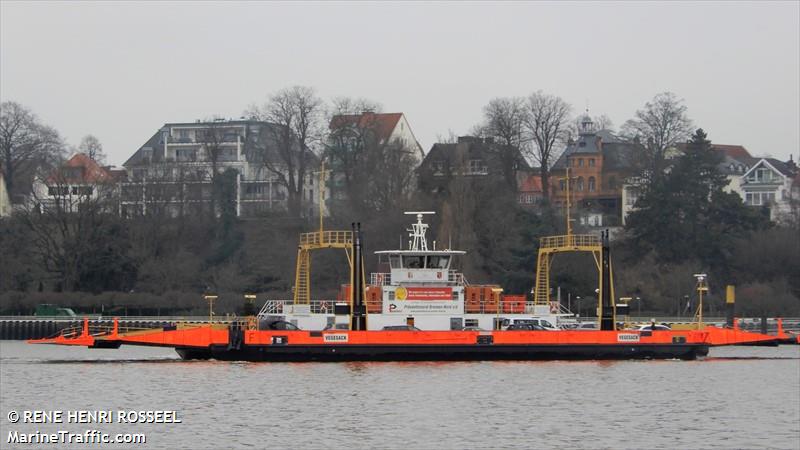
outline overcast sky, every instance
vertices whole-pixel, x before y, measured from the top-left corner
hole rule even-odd
[[[607,114],[618,127],[658,92],[672,91],[685,100],[694,123],[705,129],[714,143],[745,145],[753,155],[770,155],[784,160],[800,151],[800,2],[576,3],[288,3],[136,2],[132,3],[2,2],[0,6],[0,98],[24,104],[76,145],[84,134],[95,134],[103,143],[111,163],[121,164],[165,122],[191,121],[215,115],[238,118],[249,104],[263,102],[273,91],[296,84],[314,86],[322,97],[361,96],[380,102],[386,112],[404,112],[426,152],[439,136],[465,133],[481,119],[482,108],[492,97],[528,94],[539,89],[565,98],[579,114],[588,105],[592,115]]]

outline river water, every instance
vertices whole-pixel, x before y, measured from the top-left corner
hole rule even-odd
[[[773,448],[800,449],[800,345],[773,348],[733,347],[712,349],[709,357],[696,361],[532,362],[366,363],[239,363],[207,361],[181,361],[171,349],[128,347],[112,350],[27,345],[21,342],[1,341],[0,350],[0,448],[142,448],[146,449],[291,448],[429,448],[446,449],[477,448]],[[142,411],[163,410],[176,411],[181,423],[162,424],[101,423],[97,424],[9,422],[10,411],[62,411],[81,410]],[[8,443],[9,433],[54,433],[61,430],[79,433],[92,429],[108,433],[145,433],[147,444],[101,444],[33,445]]]

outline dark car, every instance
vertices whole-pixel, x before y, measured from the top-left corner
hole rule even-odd
[[[383,329],[385,331],[421,331],[420,329],[414,326],[410,325],[396,325],[392,326],[384,326]]]
[[[279,330],[296,331],[301,329],[293,323],[281,320],[270,322],[266,325],[266,330]]]
[[[654,325],[645,325],[641,326],[638,328],[636,328],[636,330],[641,331],[670,331],[671,329],[669,326],[658,324]]]
[[[507,331],[546,331],[546,329],[540,325],[524,323],[511,324],[513,325],[508,326]]]

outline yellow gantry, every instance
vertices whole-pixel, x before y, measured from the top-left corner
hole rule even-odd
[[[536,279],[536,283],[534,293],[534,303],[537,305],[549,305],[550,301],[550,288],[549,284],[551,263],[554,255],[558,253],[571,252],[589,252],[593,254],[599,273],[601,269],[602,246],[600,238],[594,235],[578,235],[568,234],[557,236],[548,236],[540,239],[540,245],[538,255]]]
[[[571,252],[590,252],[593,256],[600,275],[600,283],[602,283],[601,271],[602,243],[599,237],[594,235],[576,235],[572,233],[571,204],[570,186],[571,180],[568,166],[565,175],[566,205],[566,235],[548,236],[540,238],[534,294],[534,305],[550,305],[550,271],[553,256],[558,253]],[[612,282],[612,298],[613,296],[613,280]]]
[[[325,179],[327,172],[323,160],[319,174],[319,231],[304,233],[300,235],[296,265],[295,280],[293,299],[294,304],[310,304],[311,286],[310,276],[311,272],[311,251],[322,249],[336,248],[345,250],[347,259],[352,272],[353,231],[325,231],[323,221],[324,211],[323,207]]]

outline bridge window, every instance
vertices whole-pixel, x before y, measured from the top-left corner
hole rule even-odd
[[[403,256],[403,267],[411,269],[420,269],[424,267],[424,256],[413,255],[415,256]]]
[[[440,269],[447,269],[449,265],[450,256],[443,256],[433,255],[427,257],[427,268]]]
[[[401,268],[400,260],[400,256],[398,255],[390,255],[389,257],[389,261],[391,269],[397,269]]]

